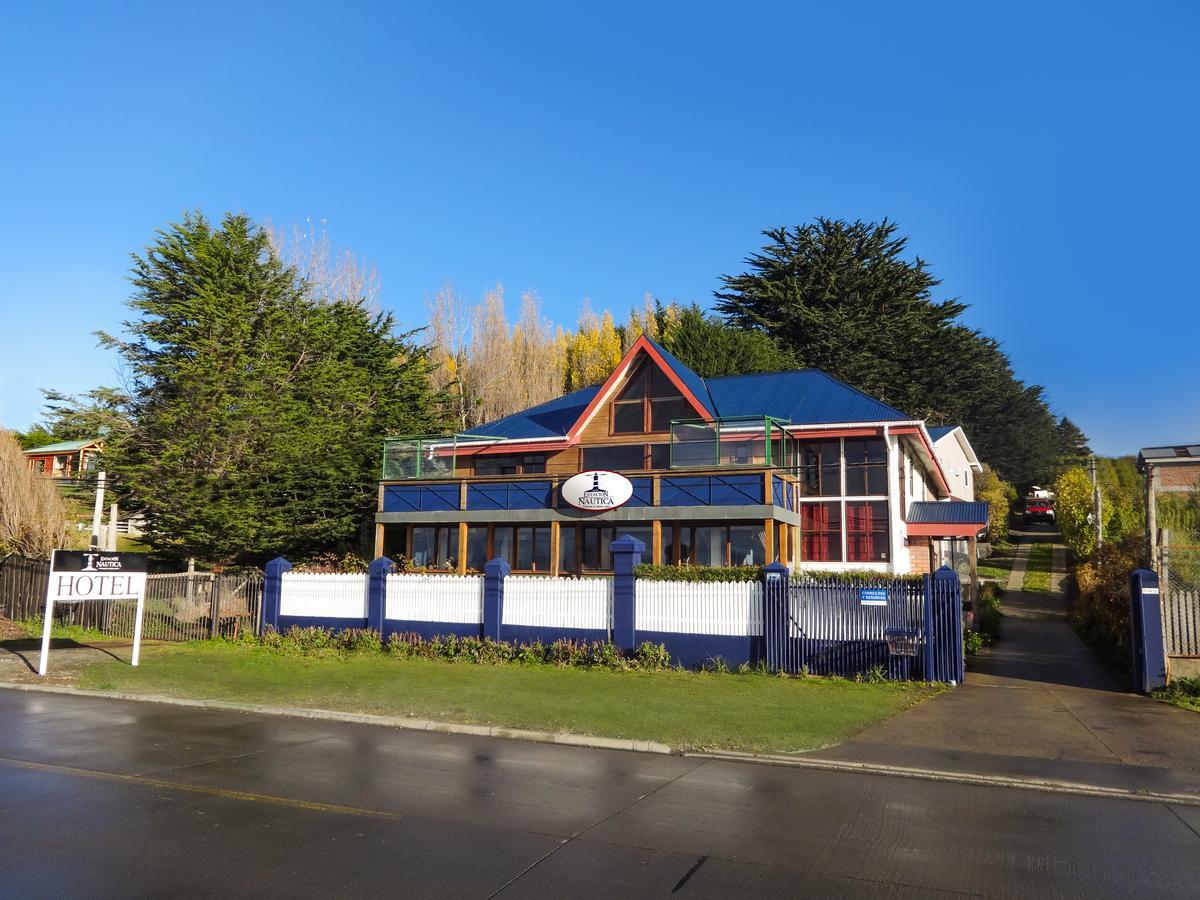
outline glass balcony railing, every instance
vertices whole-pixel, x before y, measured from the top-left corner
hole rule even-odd
[[[717,419],[711,422],[700,420],[673,420],[670,426],[670,468],[675,469],[700,468],[755,467],[785,468],[792,465],[793,440],[786,430],[787,422],[766,416]]]

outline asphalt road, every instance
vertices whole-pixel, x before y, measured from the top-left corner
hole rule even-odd
[[[496,896],[926,896],[943,892],[1005,896],[1195,896],[1200,879],[1200,808],[1131,801],[536,744],[67,696],[0,691],[0,880],[3,896]]]

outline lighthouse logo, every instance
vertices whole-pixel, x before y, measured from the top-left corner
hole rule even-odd
[[[614,505],[611,493],[599,485],[600,473],[596,471],[593,475],[593,483],[591,488],[581,494],[578,499],[578,505],[584,508],[605,509],[610,508]]]

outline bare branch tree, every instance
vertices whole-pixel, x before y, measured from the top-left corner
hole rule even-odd
[[[360,304],[372,310],[379,310],[380,280],[376,268],[347,249],[334,246],[329,236],[324,218],[315,227],[312,218],[307,218],[304,227],[293,225],[290,233],[267,222],[265,227],[276,255],[287,265],[294,268],[305,281],[309,298],[316,303],[346,302]]]
[[[53,549],[64,546],[67,528],[65,508],[58,489],[51,479],[37,475],[31,470],[14,434],[0,430],[0,556],[15,553],[34,558],[47,558]]]

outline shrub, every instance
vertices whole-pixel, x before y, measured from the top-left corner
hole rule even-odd
[[[1012,485],[1002,480],[986,463],[976,483],[976,494],[978,501],[989,503],[989,516],[987,534],[987,540],[992,543],[999,543],[1007,537],[1012,502],[1016,497],[1016,492]]]
[[[755,565],[737,566],[660,565],[644,563],[635,567],[635,576],[644,579],[667,581],[708,582],[751,581],[762,580],[764,567]]]
[[[369,561],[354,553],[348,552],[342,555],[331,551],[314,555],[295,564],[293,570],[297,572],[329,574],[347,574],[366,573],[369,568]]]
[[[853,584],[876,585],[897,583],[922,583],[924,578],[923,574],[915,573],[899,575],[868,570],[827,571],[811,570],[792,573],[792,579],[798,581],[811,581],[836,584]]]
[[[1140,536],[1131,535],[1119,543],[1105,543],[1092,558],[1077,565],[1067,582],[1071,598],[1071,619],[1076,629],[1085,640],[1123,668],[1130,666],[1129,607],[1130,603],[1128,582],[1130,573],[1144,563],[1144,549]]]
[[[999,637],[1001,622],[1003,615],[1000,602],[1002,593],[999,587],[992,583],[982,582],[979,587],[975,628],[985,643],[989,643]]]
[[[647,671],[658,671],[669,669],[671,665],[671,656],[665,645],[661,643],[657,644],[649,642],[643,642],[637,649],[635,655],[636,668]]]

